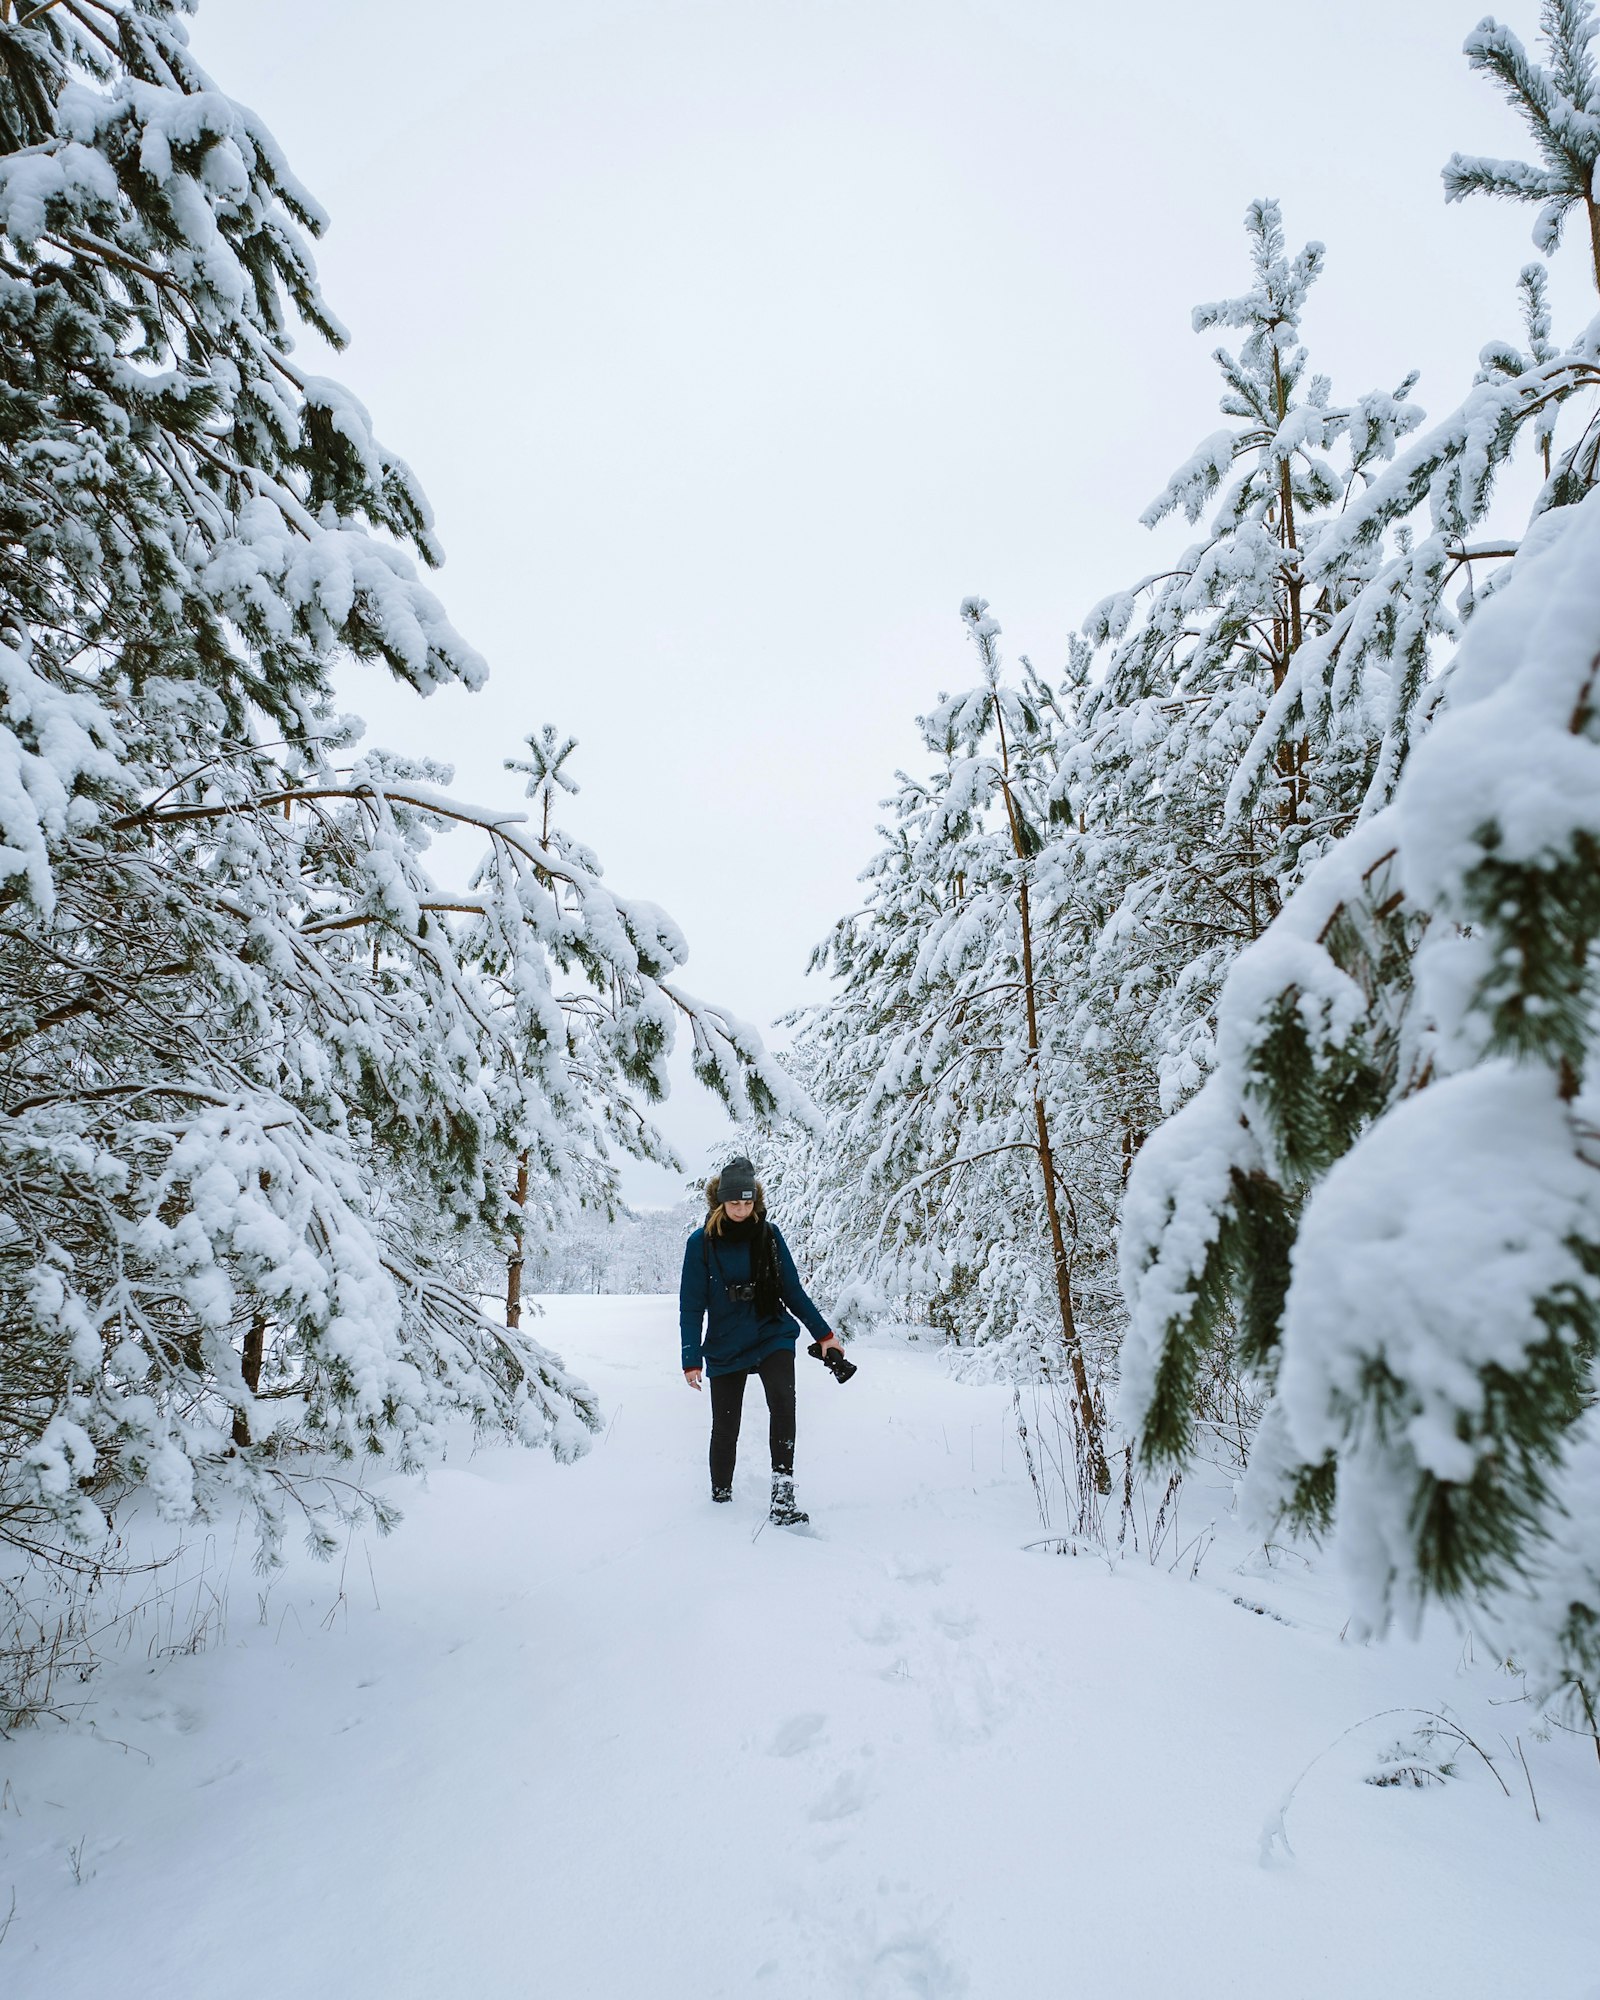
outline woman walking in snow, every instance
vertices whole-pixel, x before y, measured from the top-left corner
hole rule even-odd
[[[687,1384],[698,1391],[709,1378],[711,1405],[710,1476],[713,1502],[730,1502],[745,1387],[751,1373],[760,1376],[768,1404],[772,1474],[771,1521],[787,1526],[807,1523],[808,1516],[796,1507],[794,1485],[796,1316],[814,1335],[826,1353],[841,1346],[802,1286],[791,1254],[778,1228],[767,1220],[764,1195],[751,1161],[740,1155],[707,1184],[708,1218],[686,1244],[680,1287],[681,1362]]]

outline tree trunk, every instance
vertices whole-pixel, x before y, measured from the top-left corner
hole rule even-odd
[[[1108,1494],[1111,1489],[1099,1419],[1090,1388],[1071,1297],[1071,1265],[1062,1224],[1052,1144],[1040,1076],[1040,1053],[1029,888],[1026,875],[1027,850],[1019,815],[1009,787],[1009,760],[1003,721],[997,700],[995,709],[1007,782],[1002,787],[1015,854],[1022,869],[1018,889],[1027,1037],[1032,1080],[1037,1152],[1042,1176],[1063,1341],[1067,1355],[1090,1474],[1099,1493]]]
[[[1071,1299],[1071,1265],[1062,1222],[1047,1112],[1039,1082],[1039,1044],[1032,958],[1031,916],[1026,882],[1019,893],[1029,1051],[1034,1080],[1034,1108],[1038,1157],[1043,1183],[1063,1341],[1067,1353],[1090,1472],[1098,1493],[1110,1493],[1110,1476]]]
[[[1291,569],[1287,586],[1287,629],[1283,648],[1273,663],[1274,693],[1281,689],[1290,663],[1303,642],[1302,583],[1297,566]],[[1288,825],[1296,821],[1305,786],[1304,742],[1299,747],[1287,742],[1280,747],[1276,761],[1285,786],[1285,795],[1280,808],[1280,824]],[[1294,555],[1298,550],[1290,461],[1286,457],[1279,466],[1280,544],[1288,555]],[[1275,398],[1280,427],[1287,413],[1287,396],[1278,355],[1274,348],[1273,367]]]
[[[1586,204],[1589,224],[1594,272],[1597,290],[1600,290],[1600,204],[1591,199]]]
[[[506,1311],[506,1325],[510,1330],[520,1327],[525,1230],[523,1211],[528,1191],[528,1154],[525,1150],[519,1157],[517,1175],[513,1197],[517,1210],[517,1218],[513,1228],[512,1251],[507,1270]]]
[[[252,1321],[245,1335],[241,1365],[245,1385],[252,1397],[257,1393],[263,1364],[266,1323],[264,1318],[258,1315]],[[238,1407],[233,1415],[232,1436],[234,1444],[242,1449],[253,1443],[247,1411]]]

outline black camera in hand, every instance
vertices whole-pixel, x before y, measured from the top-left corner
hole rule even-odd
[[[858,1370],[857,1365],[848,1360],[841,1349],[836,1345],[825,1348],[820,1341],[813,1341],[806,1351],[813,1357],[821,1360],[840,1384],[848,1382]]]

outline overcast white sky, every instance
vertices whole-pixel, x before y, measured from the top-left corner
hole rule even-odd
[[[333,365],[426,484],[450,559],[435,588],[493,670],[487,692],[416,700],[365,674],[350,692],[374,739],[453,760],[468,795],[503,802],[517,793],[500,760],[547,720],[581,738],[568,824],[599,850],[611,882],[671,909],[694,948],[684,984],[763,1024],[810,996],[808,949],[850,907],[894,768],[916,758],[915,713],[972,676],[955,611],[968,591],[990,598],[1011,647],[1049,672],[1092,603],[1155,566],[1162,547],[1136,520],[1169,471],[1219,422],[1208,342],[1188,330],[1192,304],[1246,287],[1241,214],[1255,194],[1281,197],[1292,242],[1321,238],[1330,255],[1307,322],[1315,362],[1347,396],[1423,371],[1417,400],[1440,416],[1463,394],[1484,340],[1516,331],[1513,281],[1531,252],[1528,210],[1443,205],[1438,169],[1452,148],[1525,156],[1515,118],[1459,54],[1475,0],[1100,0],[476,0],[203,0],[193,43],[220,85],[262,113],[333,222],[318,261],[354,346]],[[721,1114],[687,1081],[661,1118],[694,1167],[717,1138]],[[1594,310],[1578,243],[1556,261],[1557,337],[1567,338]],[[634,1200],[673,1199],[678,1180],[643,1169],[627,1177]],[[1535,0],[1513,0],[1505,17],[1531,40]]]

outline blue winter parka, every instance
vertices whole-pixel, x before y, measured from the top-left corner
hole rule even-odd
[[[796,1318],[820,1341],[830,1337],[831,1329],[800,1283],[794,1260],[778,1228],[769,1222],[777,1263],[780,1293],[785,1309],[776,1319],[760,1320],[755,1302],[731,1299],[728,1287],[751,1283],[753,1242],[708,1237],[704,1228],[697,1229],[686,1242],[680,1285],[680,1325],[683,1369],[702,1367],[711,1378],[758,1368],[763,1360],[785,1348],[793,1350],[799,1331]]]

